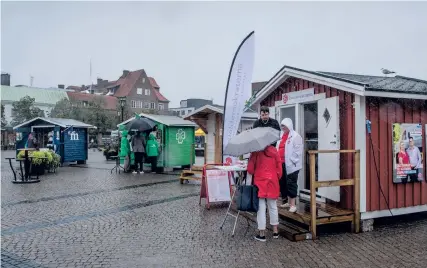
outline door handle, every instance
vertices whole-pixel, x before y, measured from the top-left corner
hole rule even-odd
[[[336,141],[332,141],[329,143],[333,144],[337,144],[337,142]]]

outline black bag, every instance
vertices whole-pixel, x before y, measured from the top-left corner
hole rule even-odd
[[[237,209],[241,211],[252,212],[257,212],[259,206],[258,189],[254,184],[253,186],[254,178],[253,176],[252,180],[251,185],[246,185],[246,178],[245,176],[244,184],[239,186],[237,190]]]
[[[237,205],[237,209],[241,211],[252,212],[257,212],[258,210],[259,201],[258,194],[258,188],[254,185],[240,185],[238,189]]]

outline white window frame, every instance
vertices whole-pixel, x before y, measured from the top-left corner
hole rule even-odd
[[[164,110],[164,104],[163,103],[159,103],[158,106],[158,110]]]
[[[137,88],[137,93],[138,95],[142,95],[143,93],[143,92],[142,88]]]
[[[145,77],[142,78],[142,83],[145,83],[146,79],[145,81]]]
[[[146,96],[150,96],[151,94],[151,90],[150,89],[146,89],[145,88],[144,93]]]
[[[136,105],[136,101],[135,100],[131,100],[131,107],[133,108],[137,108]]]
[[[144,108],[146,109],[150,109],[150,103],[148,102],[144,102]]]
[[[155,102],[151,102],[150,104],[150,108],[151,110],[155,110],[156,108],[156,103]]]

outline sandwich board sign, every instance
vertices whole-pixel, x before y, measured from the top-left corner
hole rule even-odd
[[[207,200],[207,207],[209,209],[210,203],[225,202],[231,202],[231,191],[230,172],[222,170],[213,169],[207,171],[205,167],[204,169],[201,188],[200,199],[199,205],[201,203],[201,199],[204,198]]]

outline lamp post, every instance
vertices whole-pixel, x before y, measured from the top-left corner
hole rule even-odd
[[[120,97],[118,98],[119,100],[121,111],[121,122],[125,121],[124,120],[124,108],[126,104],[126,97]]]

